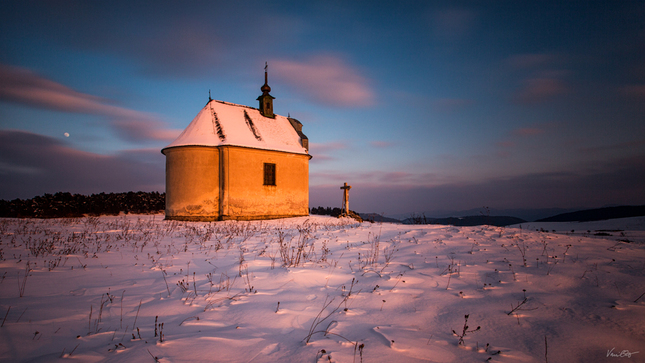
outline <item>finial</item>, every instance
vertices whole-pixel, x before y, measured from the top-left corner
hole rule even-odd
[[[265,68],[264,66],[265,72],[265,82],[263,86],[261,88],[261,92],[262,90],[263,94],[268,94],[271,90],[270,86],[268,86],[268,77],[267,73],[268,66],[268,62],[265,62]]]
[[[211,95],[211,91],[209,88],[209,102],[212,101]]]

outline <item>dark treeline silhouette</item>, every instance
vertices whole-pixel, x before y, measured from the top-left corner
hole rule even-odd
[[[93,194],[88,196],[66,192],[60,192],[53,194],[46,194],[25,200],[15,199],[10,201],[0,200],[0,217],[23,218],[59,218],[107,215],[117,215],[122,212],[127,213],[144,214],[162,212],[165,208],[165,193],[153,192],[140,192],[110,193]]]
[[[321,215],[327,215],[335,217],[338,217],[342,215],[350,217],[362,222],[363,220],[359,214],[349,209],[349,215],[344,215],[344,210],[340,208],[336,207],[333,208],[329,207],[324,207],[318,206],[320,207],[314,207],[310,209],[310,214]],[[370,221],[373,222],[373,220]]]
[[[327,215],[335,217],[338,217],[342,212],[341,208],[335,207],[333,208],[329,207],[325,207],[317,206],[319,207],[314,207],[310,209],[310,214],[321,215]]]

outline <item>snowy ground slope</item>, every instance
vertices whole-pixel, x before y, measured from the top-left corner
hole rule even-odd
[[[163,221],[161,216],[130,216],[45,220],[0,219],[0,361],[62,361],[261,362],[486,362],[586,362],[645,361],[645,295],[645,217],[595,223],[612,236],[596,235],[595,225],[549,224],[524,224],[522,228],[472,227],[355,223],[351,220],[317,216],[258,222],[187,223]],[[620,223],[632,226],[630,230],[615,231]],[[466,314],[468,329],[463,334]]]

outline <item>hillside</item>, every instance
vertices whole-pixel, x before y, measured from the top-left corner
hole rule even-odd
[[[584,210],[573,212],[560,214],[550,217],[537,220],[536,222],[568,222],[575,221],[580,222],[595,221],[642,216],[645,216],[645,206],[618,206],[616,207],[610,207]]]

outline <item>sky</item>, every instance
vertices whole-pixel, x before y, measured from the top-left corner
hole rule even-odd
[[[350,184],[350,209],[401,217],[415,212],[437,217],[466,210],[521,211],[551,208],[574,209],[645,203],[645,2],[641,1],[397,1],[239,1],[109,1],[11,1],[0,1],[0,199],[26,198],[62,191],[83,194],[132,191],[164,191],[165,160],[160,150],[174,140],[211,98],[256,107],[266,61],[275,113],[299,119],[310,142],[310,206],[341,207],[343,182]]]

